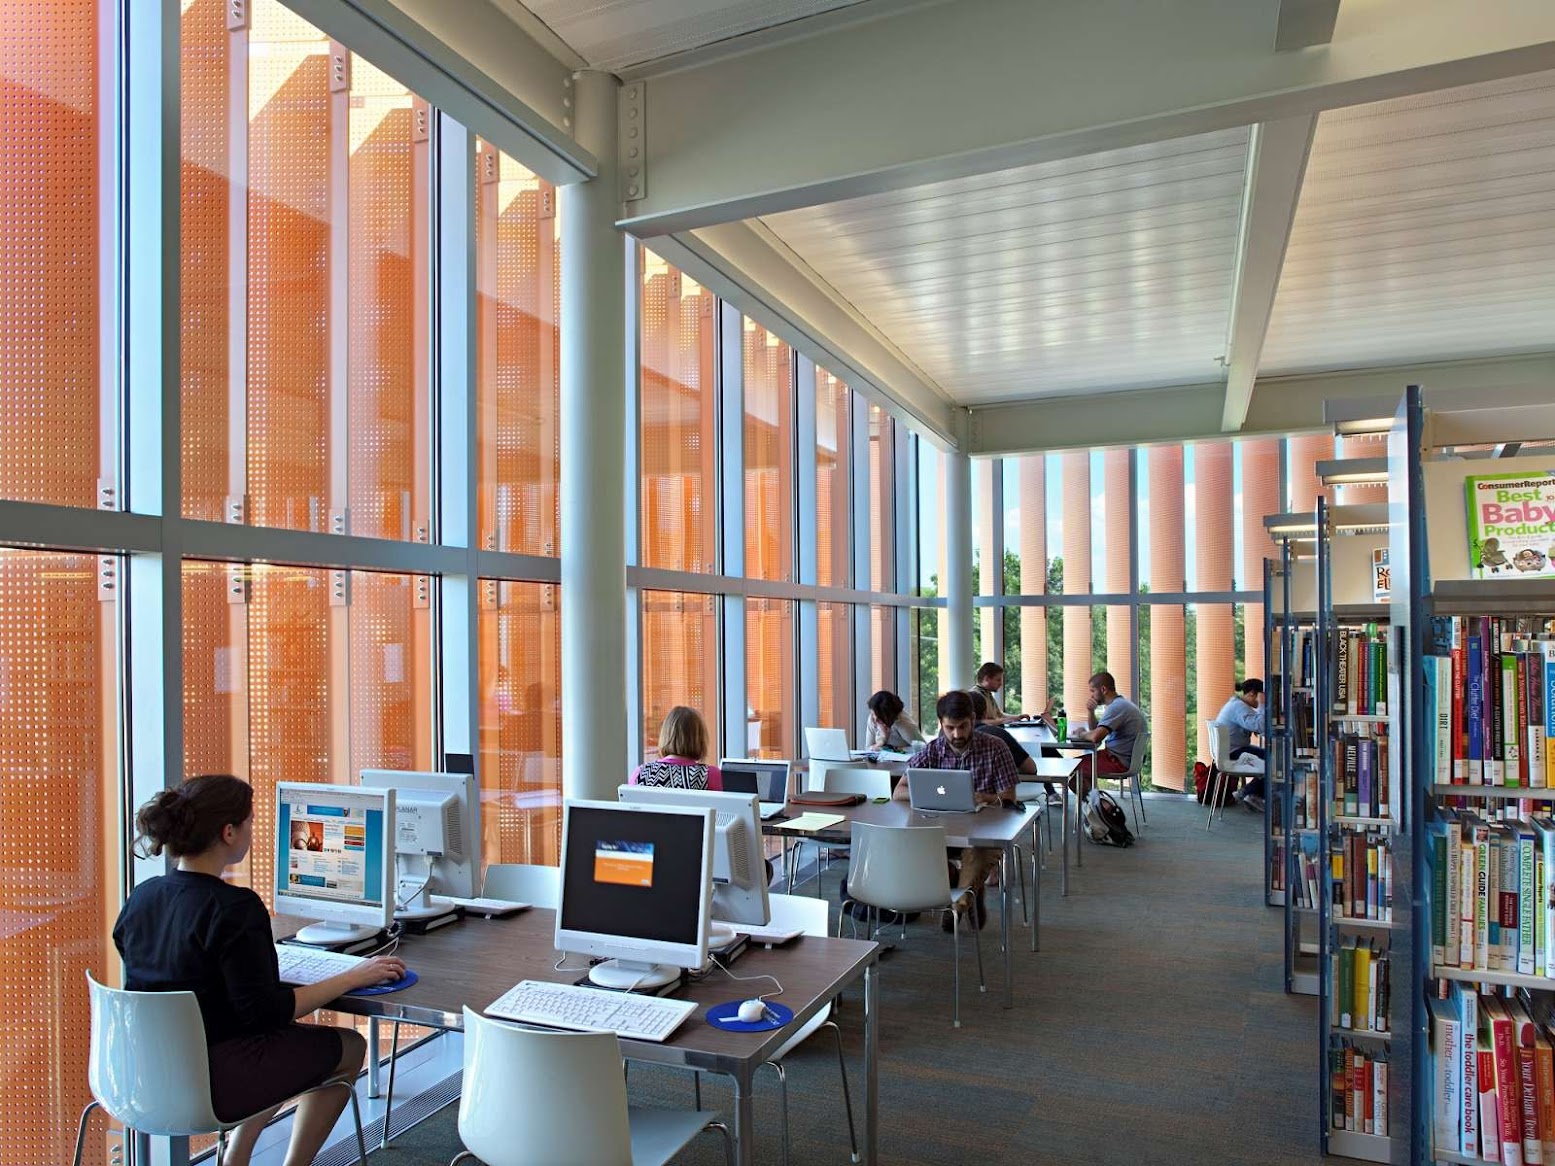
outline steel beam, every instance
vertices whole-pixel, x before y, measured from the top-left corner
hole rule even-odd
[[[1555,7],[1546,0],[1375,0],[1341,8],[1330,45],[1321,51],[1274,53],[1270,41],[1278,19],[1274,0],[1204,0],[1187,6],[1126,0],[1037,5],[1027,0],[981,0],[977,3],[935,5],[649,78],[646,83],[648,189],[622,222],[635,235],[659,235],[1049,160],[1286,118],[1555,67]]]

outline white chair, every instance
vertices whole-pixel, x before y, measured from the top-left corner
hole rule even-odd
[[[1135,820],[1136,834],[1147,822],[1144,813],[1141,779],[1148,745],[1148,734],[1142,730],[1135,738],[1127,770],[1121,773],[1096,774],[1097,785],[1104,781],[1118,781],[1119,797],[1128,805],[1129,794],[1124,787],[1131,784],[1133,805],[1135,810]]]
[[[734,1148],[728,1127],[712,1112],[629,1108],[620,1045],[613,1033],[570,1033],[539,1030],[488,1019],[465,1007],[463,1083],[458,1115],[458,1132],[465,1148],[449,1165],[471,1158],[490,1166],[661,1166],[679,1154],[697,1135],[712,1127],[724,1137],[726,1161],[734,1162]]]
[[[829,793],[841,793],[861,795],[869,799],[889,798],[892,792],[891,773],[887,770],[860,767],[856,768],[835,767],[827,770],[824,777],[824,790]]]
[[[765,1064],[774,1070],[780,1083],[780,1101],[782,1116],[782,1157],[785,1164],[790,1160],[788,1098],[785,1068],[781,1062],[788,1054],[823,1028],[830,1029],[835,1040],[845,1108],[849,1128],[851,1159],[855,1163],[860,1161],[857,1144],[840,1029],[831,1018],[832,1004],[828,1003],[779,1048]],[[823,899],[773,893],[770,897],[773,926],[799,927],[805,936],[829,937],[829,903]]]
[[[560,898],[560,867],[517,863],[505,864],[492,863],[487,867],[481,897],[528,903],[535,907],[554,910],[558,907]]]
[[[1253,756],[1245,754],[1233,761],[1230,757],[1229,738],[1226,727],[1213,721],[1206,721],[1205,725],[1211,749],[1212,771],[1208,786],[1209,797],[1206,830],[1210,829],[1214,819],[1217,806],[1223,819],[1225,806],[1221,804],[1226,788],[1230,782],[1242,776],[1258,776],[1265,772],[1264,762]]]
[[[560,867],[532,864],[506,864],[492,863],[487,868],[482,887],[481,897],[528,903],[535,908],[558,909],[560,897]],[[389,1073],[384,1099],[384,1119],[379,1149],[385,1148],[391,1139],[392,1100],[394,1095],[400,1021],[394,1019],[391,1023]]]
[[[88,1121],[93,1109],[101,1109],[133,1135],[165,1137],[217,1136],[216,1163],[220,1166],[226,1151],[226,1134],[243,1121],[223,1121],[214,1114],[211,1096],[207,1040],[196,995],[189,991],[147,992],[114,989],[98,982],[88,973],[90,1020],[89,1087],[94,1098],[82,1111],[73,1162],[81,1166]],[[361,1164],[367,1161],[354,1077],[342,1075],[328,1080],[303,1093],[342,1088],[349,1094]]]
[[[954,998],[953,1027],[959,1028],[959,939],[963,916],[953,908],[964,899],[968,916],[976,913],[971,889],[950,889],[947,884],[946,839],[944,826],[890,827],[853,822],[851,826],[852,851],[848,895],[869,907],[875,919],[871,935],[878,929],[878,915],[883,909],[901,914],[951,911],[954,952]],[[986,992],[979,931],[974,917],[971,924],[977,953],[980,991]]]

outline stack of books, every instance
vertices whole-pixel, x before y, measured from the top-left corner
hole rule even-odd
[[[1331,1097],[1329,1109],[1333,1129],[1383,1136],[1388,1134],[1387,1111],[1387,1079],[1388,1063],[1385,1055],[1359,1049],[1352,1044],[1342,1043],[1329,1050]]]
[[[1337,816],[1380,818],[1391,816],[1389,781],[1390,742],[1386,724],[1360,724],[1351,731],[1339,732],[1330,738],[1330,747],[1333,751],[1334,795],[1332,813]]]
[[[1336,920],[1362,920],[1391,923],[1393,919],[1393,888],[1392,837],[1378,832],[1346,832],[1332,850],[1331,859],[1334,898],[1333,915]]]
[[[1373,940],[1354,940],[1339,946],[1330,956],[1333,991],[1330,1006],[1330,1023],[1333,1028],[1363,1032],[1384,1033],[1389,1032],[1388,1009],[1390,994],[1390,955]]]
[[[1555,869],[1555,818],[1494,820],[1467,810],[1443,809],[1429,827],[1432,856],[1432,961],[1438,967],[1504,972],[1555,979],[1555,960],[1549,939],[1555,934],[1555,908],[1548,893],[1548,877]]]
[[[1387,716],[1387,652],[1385,639],[1381,637],[1376,624],[1368,624],[1361,628],[1340,628],[1336,634],[1336,650],[1333,662],[1331,711],[1338,716]]]
[[[1433,783],[1539,788],[1548,788],[1555,766],[1555,639],[1550,635],[1549,621],[1536,617],[1453,617],[1436,618],[1422,663],[1426,688],[1423,708]]]
[[[1447,983],[1445,997],[1430,999],[1433,1057],[1434,1138],[1437,1149],[1508,1166],[1555,1163],[1555,1051],[1547,1016],[1526,997],[1510,999],[1478,994],[1469,984]]]

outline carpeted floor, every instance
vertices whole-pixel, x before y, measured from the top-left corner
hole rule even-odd
[[[1042,952],[1016,946],[1016,1007],[1002,1010],[993,977],[999,966],[995,920],[984,933],[991,992],[964,991],[961,1031],[950,1027],[950,938],[934,926],[910,926],[907,943],[884,960],[880,1082],[880,1161],[889,1164],[1013,1163],[1307,1166],[1317,1163],[1317,1034],[1313,1000],[1283,994],[1280,912],[1261,906],[1261,820],[1235,809],[1206,834],[1202,809],[1186,798],[1151,797],[1142,843],[1124,852],[1085,844],[1085,869],[1073,872],[1070,898],[1059,897],[1056,854],[1044,878]],[[818,1040],[788,1059],[794,1163],[847,1162],[847,1144],[835,1056]],[[370,1157],[375,1166],[442,1166],[459,1150],[455,1107],[450,1107]],[[634,1065],[629,1078],[633,1104],[690,1106],[692,1089],[686,1075]],[[776,1083],[765,1073],[757,1095],[758,1163],[780,1161]],[[843,1024],[856,1096],[862,1078],[860,997],[844,996]],[[708,1134],[679,1159],[694,1166],[722,1163],[721,1142]],[[728,1107],[729,1086],[715,1077],[704,1084],[704,1105]]]

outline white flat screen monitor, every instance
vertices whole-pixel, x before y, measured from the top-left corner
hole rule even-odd
[[[711,809],[694,806],[659,806],[564,800],[560,906],[556,915],[555,944],[557,951],[610,957],[590,970],[590,979],[602,986],[626,989],[658,987],[676,981],[682,968],[699,968],[707,963],[715,815]]]
[[[712,867],[712,917],[720,923],[740,923],[765,927],[770,921],[770,901],[760,825],[759,802],[756,794],[692,790],[624,784],[617,791],[622,804],[705,807],[715,812],[715,846]],[[728,928],[716,929],[710,943],[719,948],[734,940],[736,934]]]
[[[305,943],[338,944],[370,938],[391,925],[394,913],[394,859],[395,791],[367,790],[352,786],[282,782],[276,785],[277,806],[274,910],[278,912],[322,921],[302,929],[297,938]]]
[[[396,794],[395,861],[400,906],[395,915],[403,919],[424,919],[447,914],[450,908],[431,904],[429,897],[474,898],[481,861],[481,840],[475,779],[472,774],[369,769],[361,771],[360,782],[363,789],[393,790]]]

